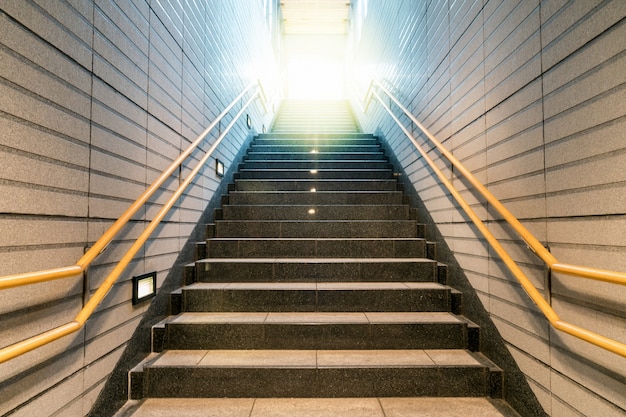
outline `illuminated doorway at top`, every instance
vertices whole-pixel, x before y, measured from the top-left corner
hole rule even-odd
[[[285,61],[287,78],[286,93],[287,98],[294,99],[340,99],[345,98],[345,55],[346,39],[345,35],[286,35],[285,40]]]

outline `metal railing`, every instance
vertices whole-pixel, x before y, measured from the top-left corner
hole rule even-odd
[[[423,133],[438,150],[454,167],[472,185],[515,231],[528,246],[545,264],[552,271],[574,276],[602,281],[620,285],[626,285],[626,273],[564,263],[559,262],[482,183],[415,118],[399,101],[391,92],[377,81],[373,80],[370,84],[365,97],[362,109],[366,113],[373,98],[377,100],[395,121],[468,216],[515,277],[532,300],[538,307],[554,328],[622,356],[626,358],[626,344],[620,342],[567,322],[561,320],[554,310],[489,230],[443,173],[428,155],[424,149],[395,115],[375,89],[382,91]]]
[[[187,177],[154,217],[83,307],[74,320],[58,327],[0,349],[0,364],[70,334],[80,330],[103,299],[121,274],[193,180],[211,156],[214,151],[252,102],[259,98],[265,111],[267,98],[260,82],[256,81],[249,84],[186,149],[141,195],[113,224],[74,265],[63,267],[0,277],[0,290],[65,278],[85,274],[90,264],[103,252],[113,239],[146,202],[200,145],[218,124],[249,92],[250,96],[230,122],[219,135]]]

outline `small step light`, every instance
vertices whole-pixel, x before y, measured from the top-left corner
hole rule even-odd
[[[316,213],[316,210],[312,208],[308,210],[308,214],[312,215]]]
[[[217,176],[219,177],[223,177],[225,172],[225,170],[224,163],[216,159],[215,171]]]
[[[310,192],[315,193],[317,191],[316,188],[312,188],[311,187]]]
[[[314,169],[309,171],[311,172],[309,173],[313,174],[317,174],[318,172],[318,170]]]
[[[314,154],[318,153],[317,149],[313,149],[309,152],[312,154]]]
[[[133,277],[132,282],[133,287],[132,304],[135,305],[149,299],[153,298],[156,294],[156,271],[142,275]]]

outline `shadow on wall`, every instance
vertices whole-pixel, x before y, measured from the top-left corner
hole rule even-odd
[[[228,184],[233,183],[233,177],[251,141],[257,132],[251,131],[238,152],[227,172],[226,172],[199,220],[158,291],[157,295],[152,301],[106,384],[88,415],[92,417],[104,417],[113,416],[125,403],[128,399],[128,372],[151,352],[151,336],[152,326],[156,324],[169,314],[170,298],[171,292],[183,286],[184,266],[193,261],[196,253],[196,243],[205,239],[206,235],[206,224],[213,222],[214,210],[220,207],[222,196],[228,193]]]
[[[532,391],[526,379],[506,346],[504,341],[465,274],[447,245],[444,238],[405,172],[393,152],[389,147],[381,131],[377,131],[375,135],[380,138],[382,144],[394,167],[394,172],[400,173],[398,180],[402,184],[404,193],[410,198],[411,206],[418,209],[420,222],[426,224],[426,239],[436,242],[436,260],[446,264],[448,269],[448,285],[463,293],[462,314],[475,323],[480,326],[480,351],[504,370],[504,384],[503,391],[505,400],[523,417],[548,417]]]

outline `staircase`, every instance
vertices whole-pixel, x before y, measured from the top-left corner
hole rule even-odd
[[[153,328],[153,353],[130,373],[130,401],[118,412],[118,416],[177,415],[216,415],[264,417],[271,416],[517,416],[501,399],[502,372],[479,352],[479,328],[461,315],[461,294],[446,285],[446,267],[433,259],[434,246],[423,238],[423,228],[401,192],[390,165],[376,137],[360,133],[345,103],[307,107],[302,103],[285,103],[272,133],[255,138],[213,224],[207,226],[207,241],[197,245],[198,260],[186,268],[185,286],[171,295],[171,316]],[[303,127],[314,112],[316,120],[329,120],[324,126],[315,125],[311,135]],[[287,128],[300,133],[284,133]]]

